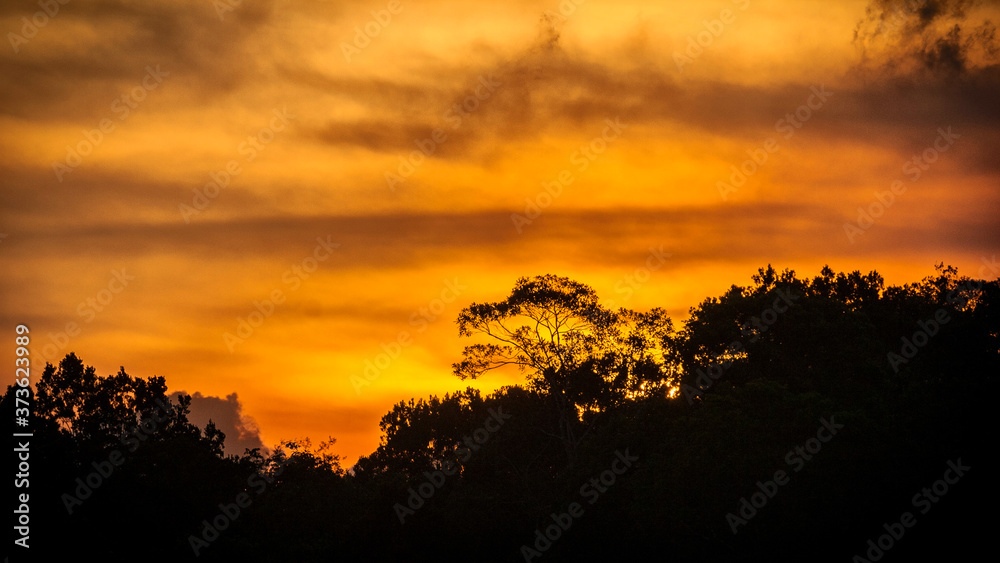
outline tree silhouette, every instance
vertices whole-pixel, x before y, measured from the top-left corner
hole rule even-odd
[[[570,462],[574,459],[581,418],[592,425],[600,414],[624,401],[652,395],[669,393],[678,376],[671,343],[672,322],[661,308],[642,313],[624,309],[613,311],[601,306],[593,288],[564,277],[545,275],[518,279],[510,295],[502,302],[473,304],[461,311],[457,320],[460,336],[484,335],[497,342],[478,343],[465,347],[462,361],[453,365],[455,376],[474,379],[493,369],[512,364],[527,372],[528,387],[555,398],[560,421],[560,435]]]
[[[329,440],[314,448],[308,438],[281,442],[270,455],[223,456],[223,435],[211,423],[203,430],[188,423],[189,397],[169,402],[164,378],[134,378],[124,371],[101,378],[73,353],[43,370],[32,393],[31,484],[32,550],[46,560],[79,556],[85,549],[110,561],[219,561],[442,560],[521,561],[522,545],[543,546],[545,561],[664,558],[674,561],[847,561],[864,552],[931,483],[935,494],[950,460],[973,468],[927,516],[916,514],[919,530],[891,547],[895,560],[976,554],[990,538],[991,519],[980,517],[993,491],[988,471],[995,455],[992,414],[1000,362],[1000,281],[972,280],[941,264],[934,275],[904,286],[885,287],[878,273],[837,273],[827,267],[812,278],[762,267],[746,287],[737,286],[696,306],[677,334],[663,312],[607,311],[585,284],[554,276],[519,279],[506,301],[468,306],[458,317],[460,335],[487,340],[467,348],[454,373],[469,379],[508,364],[526,372],[526,382],[483,395],[476,389],[398,402],[381,420],[382,444],[345,472]],[[670,392],[678,383],[697,385],[707,364],[720,358],[727,363],[694,405]],[[753,513],[734,535],[729,514],[743,510],[740,498],[751,498]],[[13,423],[18,398],[12,385],[0,401],[0,412]],[[843,426],[829,442],[816,442],[824,418]],[[210,537],[196,558],[187,538]],[[573,501],[582,505],[584,516],[568,520]],[[68,515],[64,495],[79,496]],[[776,469],[792,480],[778,488]],[[624,452],[635,462],[620,470]],[[404,523],[396,506],[409,507]],[[140,443],[127,438],[142,429]]]

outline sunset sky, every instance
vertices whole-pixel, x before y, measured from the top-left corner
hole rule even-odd
[[[1000,248],[1000,51],[994,35],[998,2],[825,0],[529,1],[79,0],[39,2],[12,0],[0,5],[0,130],[0,327],[0,352],[12,367],[15,325],[31,327],[34,381],[44,365],[73,351],[102,375],[164,376],[171,390],[196,394],[194,421],[211,414],[240,445],[308,437],[315,443],[333,436],[349,464],[378,445],[378,421],[396,402],[465,388],[450,370],[468,340],[459,339],[454,318],[469,303],[503,300],[518,277],[552,273],[590,284],[609,306],[667,309],[679,327],[691,307],[749,278],[767,263],[812,277],[827,263],[836,271],[878,270],[890,285],[918,281],[943,261],[966,275],[991,277],[981,270]],[[351,382],[386,350],[399,352],[366,386]],[[473,382],[485,391],[523,380],[514,370]]]

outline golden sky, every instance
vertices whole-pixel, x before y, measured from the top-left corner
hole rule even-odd
[[[264,444],[308,436],[316,442],[332,436],[350,463],[378,445],[378,420],[395,402],[465,388],[450,372],[463,347],[453,320],[469,303],[502,300],[519,277],[552,273],[590,284],[611,306],[665,307],[679,326],[691,306],[741,283],[767,263],[813,276],[827,263],[836,271],[879,270],[890,284],[917,281],[943,261],[972,276],[998,249],[1000,117],[996,2],[922,0],[512,1],[98,0],[15,1],[0,6],[0,80],[0,241],[2,356],[13,359],[13,326],[30,325],[36,371],[72,350],[106,376],[123,366],[132,376],[164,376],[171,390],[197,394],[195,415],[226,419],[231,440],[242,422],[252,444],[255,424]],[[521,380],[517,372],[492,374],[477,382],[484,391]],[[377,376],[358,387],[370,360]]]

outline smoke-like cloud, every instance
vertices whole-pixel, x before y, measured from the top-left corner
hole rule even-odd
[[[266,455],[269,451],[262,442],[256,421],[251,417],[243,413],[243,407],[236,392],[223,398],[203,395],[198,391],[191,395],[192,400],[188,418],[191,423],[204,429],[210,420],[215,423],[216,427],[225,433],[225,454],[230,455],[242,455],[246,449],[260,448],[261,452]],[[171,400],[176,401],[178,396],[188,394],[181,391],[171,395]]]
[[[982,2],[976,0],[874,0],[868,7],[864,18],[856,25],[854,41],[862,56],[861,68],[868,71],[885,72],[895,76],[955,77],[995,66],[999,61],[995,24],[975,12]]]

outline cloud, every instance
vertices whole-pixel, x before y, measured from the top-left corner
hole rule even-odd
[[[0,50],[0,75],[4,76],[6,86],[0,93],[0,113],[21,118],[48,120],[100,115],[124,88],[134,87],[143,77],[147,65],[161,65],[172,81],[200,95],[230,91],[254,71],[253,58],[245,55],[253,45],[248,40],[270,17],[272,10],[269,2],[244,2],[220,19],[212,3],[198,0],[131,2],[120,0],[69,3],[17,50]],[[12,7],[3,11],[10,22],[19,22],[39,9],[32,2],[17,9]]]
[[[217,428],[225,433],[225,453],[229,455],[242,455],[246,449],[260,448],[262,454],[266,455],[269,451],[261,441],[258,426],[253,418],[243,413],[243,407],[235,392],[225,397],[205,396],[196,391],[192,396],[189,420],[192,424],[204,429],[210,420],[214,422]],[[187,394],[183,391],[172,393],[170,399],[176,402],[178,396]]]
[[[995,25],[980,15],[973,15],[983,3],[975,0],[875,0],[867,7],[865,16],[856,26],[854,40],[862,55],[861,69],[897,76],[952,77],[968,74],[982,68],[996,65],[999,61]]]
[[[775,122],[804,105],[814,84],[799,82],[748,84],[727,76],[679,81],[673,68],[655,64],[658,54],[648,49],[632,49],[629,61],[563,47],[560,38],[562,22],[543,16],[538,37],[512,58],[472,67],[437,65],[432,70],[432,79],[421,85],[409,81],[327,78],[318,70],[298,71],[291,79],[320,88],[360,93],[352,99],[366,106],[366,117],[328,121],[311,136],[311,141],[338,147],[353,146],[382,154],[403,155],[416,149],[415,141],[428,137],[435,127],[441,127],[450,137],[435,152],[432,158],[483,164],[504,147],[522,141],[533,142],[559,135],[585,135],[605,119],[620,116],[624,123],[641,124],[649,134],[670,138],[679,127],[692,133],[758,141],[774,133]],[[825,85],[836,93],[819,118],[807,124],[811,135],[849,143],[866,142],[899,148],[903,153],[923,145],[927,132],[949,124],[968,132],[974,128],[994,128],[1000,120],[1000,108],[991,101],[1000,84],[1000,74],[993,28],[969,2],[927,2],[928,10],[903,13],[902,31],[888,29],[893,2],[876,1],[858,28],[855,42],[862,50],[861,61],[843,75],[830,76]],[[491,76],[502,85],[453,131],[441,116],[470,93],[479,76]],[[962,80],[945,80],[957,74]]]
[[[242,261],[268,260],[276,265],[267,273],[277,284],[283,269],[309,255],[318,236],[327,236],[342,244],[324,269],[341,272],[367,272],[386,268],[405,269],[433,263],[446,263],[460,256],[473,257],[488,251],[494,260],[506,263],[540,260],[554,252],[558,258],[582,263],[597,262],[607,265],[627,265],[635,258],[622,250],[626,241],[645,240],[680,248],[674,254],[695,259],[724,258],[759,255],[761,247],[786,255],[829,252],[831,237],[840,237],[845,213],[853,212],[853,207],[821,203],[763,203],[663,209],[626,208],[591,210],[553,208],[546,210],[519,236],[508,212],[439,213],[245,219],[187,226],[137,224],[119,225],[112,229],[99,226],[63,228],[50,233],[47,237],[17,242],[18,254],[69,256],[86,254],[90,261],[113,263],[115,258],[125,256],[165,256],[180,253],[192,261],[191,269],[178,274],[183,281],[161,280],[157,282],[195,288],[203,277],[239,275],[243,272],[226,270],[235,252]],[[925,237],[929,224],[911,224],[881,241],[890,246],[908,246],[907,237]],[[980,232],[998,233],[985,208],[961,213]],[[950,228],[939,234],[944,241],[958,233]],[[887,177],[873,187],[884,188],[896,177]],[[938,205],[937,213],[960,211]],[[259,266],[248,269],[260,275]],[[782,243],[794,239],[795,246]],[[201,271],[207,261],[209,272]]]

